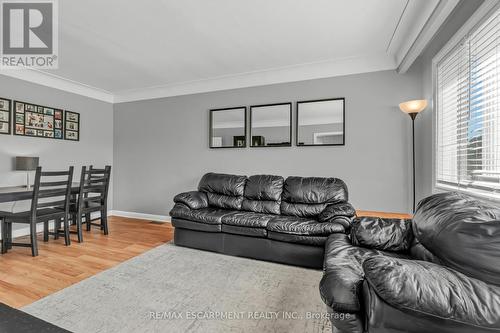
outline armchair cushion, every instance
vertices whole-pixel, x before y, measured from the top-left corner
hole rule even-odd
[[[370,217],[355,218],[352,224],[351,235],[352,244],[363,247],[386,251],[401,252],[408,252],[413,240],[413,235],[411,221],[410,219],[395,219]]]
[[[181,193],[174,197],[174,202],[176,203],[180,203],[184,204],[190,208],[193,209],[199,209],[208,207],[208,199],[206,193],[198,191],[191,191],[187,192]]]
[[[439,258],[443,265],[447,266],[477,279],[500,286],[500,207],[461,193],[450,192],[436,194],[421,201],[413,218],[413,227],[416,238],[426,249]]]
[[[407,258],[405,254],[392,253],[371,249],[354,246],[352,245],[348,235],[340,233],[329,235],[325,245],[324,270],[324,274],[319,287],[321,296],[326,305],[327,305],[336,311],[357,312],[361,310],[360,302],[362,291],[362,284],[364,280],[364,274],[362,266],[363,262],[368,258],[378,255],[383,255]]]
[[[500,330],[500,287],[472,278],[452,269],[429,262],[377,256],[364,260],[363,267],[368,284],[378,296],[390,305],[398,309],[411,312],[418,316],[432,316],[447,320],[469,324],[477,327]]]

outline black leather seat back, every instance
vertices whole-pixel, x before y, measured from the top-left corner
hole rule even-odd
[[[283,189],[284,180],[282,176],[264,175],[255,175],[249,177],[245,187],[243,203],[242,204],[242,209],[244,210],[261,213],[276,214],[280,214],[280,209],[281,197]]]
[[[414,235],[423,246],[441,261],[443,265],[450,267],[467,275],[500,286],[500,209],[490,204],[460,193],[451,192],[433,195],[421,201],[413,219],[413,227]]]
[[[206,173],[199,182],[198,190],[202,192],[206,192],[208,200],[209,206],[228,209],[240,210],[242,204],[244,191],[247,178],[246,176],[233,175],[216,173]]]
[[[346,184],[341,180],[336,178],[300,177],[288,177],[285,181],[282,195],[281,210],[281,214],[303,217],[311,217],[316,218],[328,204],[346,202],[348,201],[348,193]]]

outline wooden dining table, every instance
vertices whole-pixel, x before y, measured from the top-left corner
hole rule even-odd
[[[0,187],[0,203],[20,201],[24,200],[28,200],[32,199],[33,195],[33,186],[29,189],[25,186],[8,186],[6,187]],[[72,183],[71,193],[74,195],[78,194],[79,190],[79,183],[77,182]]]

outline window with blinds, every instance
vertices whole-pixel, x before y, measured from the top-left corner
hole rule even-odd
[[[500,54],[500,10],[497,10],[485,21],[468,34],[461,42],[437,63],[436,68],[436,178],[437,186],[455,189],[481,195],[500,198]]]

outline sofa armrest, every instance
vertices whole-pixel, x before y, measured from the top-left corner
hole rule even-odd
[[[413,239],[412,223],[410,219],[396,219],[372,217],[361,217],[353,219],[351,231],[351,240],[353,245],[385,251],[400,252],[409,252]]]
[[[402,311],[412,313],[419,316],[428,316],[466,324],[487,329],[498,329],[500,325],[500,286],[493,285],[467,276],[450,268],[430,262],[380,256],[375,256],[364,261],[363,268],[368,287],[373,289],[377,296],[393,307]]]
[[[349,203],[345,202],[346,203],[329,204],[318,216],[318,220],[321,222],[334,222],[343,225],[346,231],[350,230],[352,219],[356,216],[356,212],[353,206]]]
[[[177,203],[181,203],[185,205],[194,210],[208,207],[208,199],[206,193],[198,191],[188,191],[190,192],[186,192],[178,194],[174,197],[174,202]]]

